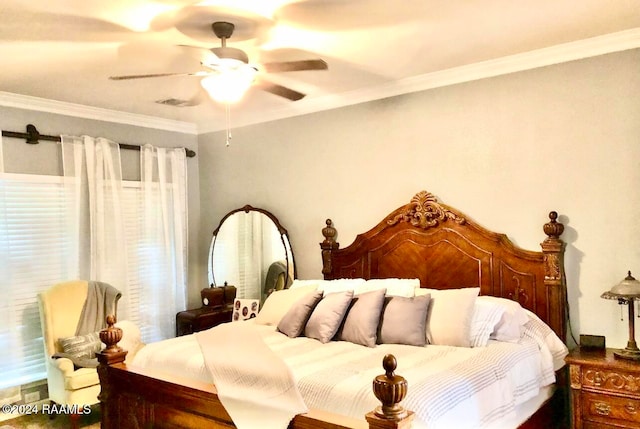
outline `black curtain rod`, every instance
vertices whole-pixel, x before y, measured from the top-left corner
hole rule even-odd
[[[2,131],[2,136],[5,137],[21,139],[25,139],[26,143],[31,144],[38,144],[40,140],[45,141],[61,142],[61,136],[41,135],[33,124],[28,124],[26,127],[26,133],[24,132]],[[140,151],[141,146],[137,145],[125,144],[119,143],[120,148]],[[196,155],[195,151],[185,148],[187,158],[188,157],[195,157]]]

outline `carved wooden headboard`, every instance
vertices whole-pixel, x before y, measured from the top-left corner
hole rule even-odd
[[[489,295],[513,299],[536,314],[552,328],[562,340],[566,340],[566,287],[563,261],[564,243],[559,237],[565,228],[557,220],[557,212],[549,213],[550,221],[542,226],[546,237],[541,244],[542,251],[525,250],[515,246],[504,234],[492,232],[478,225],[462,213],[438,201],[432,194],[422,191],[414,196],[409,203],[395,210],[369,231],[358,235],[352,244],[342,250],[335,240],[336,230],[329,218],[322,232],[325,239],[320,245],[322,250],[323,274],[325,279],[351,278],[420,278],[421,287],[440,289],[480,286],[482,295]]]

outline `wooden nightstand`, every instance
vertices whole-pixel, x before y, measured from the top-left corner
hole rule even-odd
[[[597,350],[578,349],[574,350],[566,357],[566,361],[569,365],[572,409],[572,429],[640,428],[640,363],[613,357],[613,349]]]
[[[231,322],[233,308],[232,304],[219,307],[212,307],[204,306],[200,308],[188,310],[177,313],[176,318],[176,335],[179,336],[193,333],[211,328],[225,322]]]

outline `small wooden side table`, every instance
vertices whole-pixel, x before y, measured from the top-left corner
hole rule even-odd
[[[622,359],[614,357],[612,349],[584,349],[576,348],[565,358],[569,366],[571,394],[572,420],[572,429],[589,429],[640,428],[640,362]]]
[[[226,305],[218,307],[203,306],[201,308],[182,311],[176,314],[176,336],[186,335],[211,328],[225,322],[231,322],[233,310],[233,305]]]

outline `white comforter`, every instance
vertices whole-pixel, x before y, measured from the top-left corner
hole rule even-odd
[[[360,418],[380,404],[371,391],[372,378],[384,372],[381,365],[384,354],[393,353],[399,362],[396,373],[408,379],[409,389],[403,406],[415,412],[414,429],[499,427],[499,423],[514,416],[516,406],[537,395],[542,387],[555,382],[555,369],[562,367],[562,361],[567,352],[566,348],[547,326],[533,317],[526,326],[525,334],[518,344],[491,341],[488,347],[466,348],[428,345],[424,347],[385,344],[370,348],[337,340],[326,344],[303,337],[292,339],[278,332],[271,326],[253,325],[268,347],[288,365],[307,407]],[[146,367],[206,382],[213,382],[211,374],[206,368],[200,347],[193,334],[148,345],[137,354],[132,365],[138,367]],[[225,354],[224,343],[217,346],[217,353]]]

